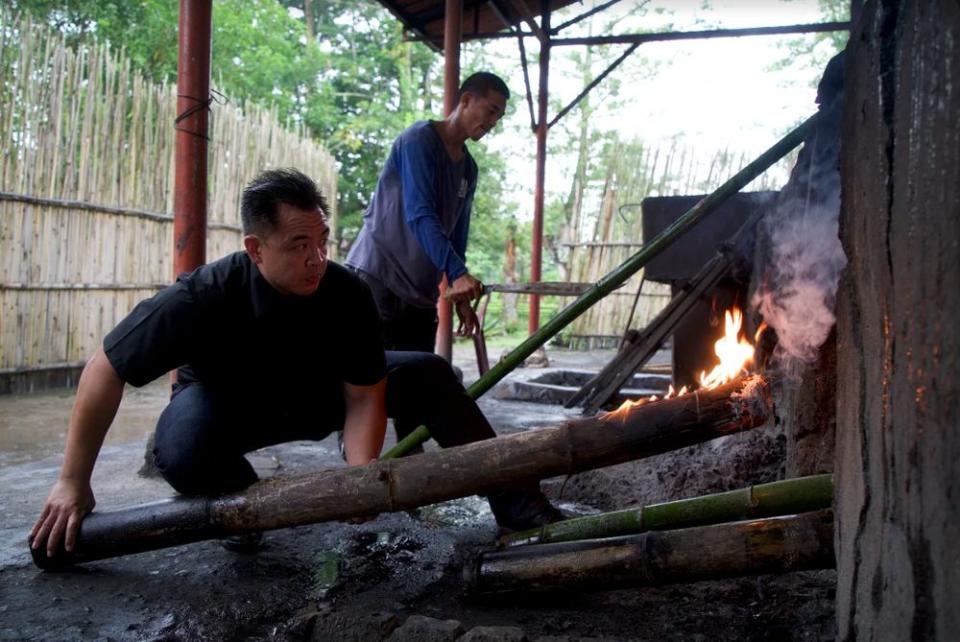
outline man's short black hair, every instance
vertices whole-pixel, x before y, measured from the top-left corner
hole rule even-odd
[[[324,216],[329,218],[328,204],[313,180],[295,168],[281,168],[263,171],[247,185],[242,195],[241,214],[243,233],[267,236],[277,228],[278,207],[282,202],[304,210],[313,211],[319,206]]]
[[[510,92],[507,86],[503,80],[495,74],[488,72],[478,72],[469,76],[462,84],[459,90],[459,96],[463,97],[463,94],[468,92],[479,96],[484,97],[492,90],[502,95],[508,100],[510,97]]]

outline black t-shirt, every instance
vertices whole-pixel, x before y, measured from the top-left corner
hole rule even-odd
[[[104,353],[123,380],[139,387],[177,367],[179,385],[201,382],[214,392],[237,402],[283,404],[284,411],[294,413],[328,403],[343,406],[343,384],[372,385],[385,377],[384,354],[380,340],[379,316],[367,285],[339,264],[330,263],[315,293],[309,296],[283,295],[275,291],[244,252],[237,252],[179,277],[176,283],[141,303],[104,338]]]

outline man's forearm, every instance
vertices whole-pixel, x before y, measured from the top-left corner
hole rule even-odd
[[[348,465],[363,465],[378,458],[383,445],[386,423],[386,416],[371,412],[356,412],[346,417],[344,428],[344,446]]]
[[[382,448],[386,429],[385,388],[385,379],[372,386],[358,387],[348,386],[346,397],[346,412],[343,435],[346,457],[348,465],[364,465],[377,458]]]
[[[124,384],[100,348],[90,359],[81,374],[76,398],[69,422],[61,478],[83,483],[89,482],[93,468],[108,429],[114,418],[122,398]]]
[[[447,275],[449,280],[455,279],[467,271],[464,259],[458,254],[454,245],[444,234],[436,214],[408,217],[408,225],[421,248],[437,269]]]

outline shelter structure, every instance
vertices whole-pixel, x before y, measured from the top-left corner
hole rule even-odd
[[[456,87],[448,84],[454,65],[459,69],[459,50],[462,42],[491,39],[513,38],[517,40],[521,64],[523,68],[531,128],[536,136],[536,166],[530,276],[533,283],[541,281],[547,135],[550,129],[569,112],[642,44],[649,42],[849,30],[850,22],[836,22],[739,29],[722,29],[701,31],[604,35],[589,37],[563,37],[563,31],[596,14],[626,3],[616,0],[602,2],[555,26],[552,21],[554,12],[575,3],[570,0],[379,0],[403,25],[410,39],[424,42],[435,50],[444,52],[446,64],[445,77],[445,107]],[[628,44],[626,49],[576,97],[552,117],[548,117],[550,55],[554,47],[586,45],[611,45]],[[539,45],[539,65],[537,103],[535,109],[528,70],[525,40],[535,38]],[[449,358],[452,318],[449,305],[441,303],[437,351]],[[529,300],[529,333],[534,333],[539,327],[539,296],[533,293]],[[851,0],[851,17],[859,15],[861,0]]]

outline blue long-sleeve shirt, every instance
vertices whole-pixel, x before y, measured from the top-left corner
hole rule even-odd
[[[453,162],[431,121],[421,121],[406,129],[394,143],[364,218],[364,224],[345,262],[377,278],[402,300],[412,305],[429,308],[437,303],[439,278],[445,273],[451,282],[466,272],[465,259],[471,212],[478,172],[476,164],[466,149],[462,161]]]

